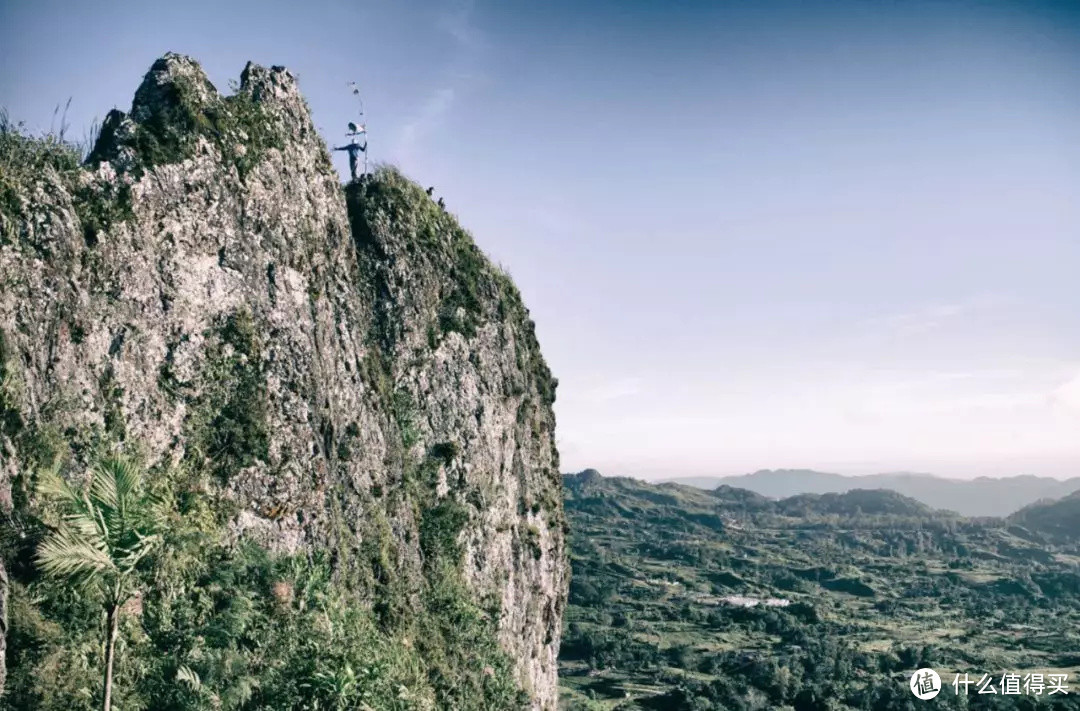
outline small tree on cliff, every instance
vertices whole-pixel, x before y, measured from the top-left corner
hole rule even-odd
[[[36,563],[47,576],[62,579],[89,590],[96,590],[103,600],[105,616],[104,644],[105,652],[102,708],[107,711],[111,708],[113,667],[120,609],[136,591],[136,570],[140,562],[158,546],[165,519],[164,509],[143,488],[143,469],[129,458],[107,456],[94,464],[90,482],[82,488],[75,488],[54,472],[45,472],[40,479],[39,491],[59,504],[61,511],[60,521],[39,546]]]

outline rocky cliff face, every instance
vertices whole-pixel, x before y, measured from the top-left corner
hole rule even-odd
[[[358,604],[375,604],[390,576],[404,589],[424,576],[423,523],[431,512],[451,512],[461,574],[477,598],[498,605],[500,638],[536,708],[555,708],[556,661],[567,574],[553,410],[555,383],[539,352],[531,321],[511,281],[483,257],[466,233],[418,187],[389,169],[343,190],[291,73],[248,64],[236,95],[222,98],[191,59],[168,54],[149,71],[128,114],[110,113],[87,167],[47,170],[4,183],[0,214],[0,479],[18,507],[32,505],[27,472],[58,459],[73,473],[95,447],[137,444],[150,461],[202,466],[213,471],[214,497],[231,511],[230,533],[281,551],[326,548],[358,584]]]

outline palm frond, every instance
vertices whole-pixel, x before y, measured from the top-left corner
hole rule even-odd
[[[92,499],[101,507],[117,510],[122,508],[125,500],[133,491],[139,480],[138,469],[127,460],[117,457],[108,457],[97,462],[93,469],[90,491]]]
[[[62,527],[68,531],[71,535],[91,542],[96,546],[105,549],[109,548],[108,530],[101,524],[99,512],[92,508],[87,509],[71,511],[64,515]]]
[[[177,669],[176,676],[177,681],[184,684],[194,691],[200,691],[202,688],[202,682],[197,672],[186,665],[182,665]]]
[[[39,547],[38,564],[46,574],[70,578],[88,579],[110,573],[125,578],[134,571],[137,565],[159,545],[167,514],[160,502],[142,492],[142,470],[133,460],[120,457],[100,459],[93,468],[90,485],[82,490],[76,489],[54,473],[47,473],[43,478],[43,492],[58,497],[65,510],[61,524]]]
[[[137,531],[132,531],[131,540],[123,546],[113,549],[113,557],[119,569],[125,571],[133,570],[143,558],[152,553],[161,541],[161,537],[155,534],[145,535]]]
[[[113,471],[118,495],[121,501],[128,501],[141,492],[144,472],[136,462],[127,458],[118,458],[111,464]]]
[[[38,473],[37,489],[38,493],[45,497],[58,499],[73,508],[82,508],[84,501],[82,494],[72,486],[54,469],[45,469]]]
[[[115,566],[103,541],[84,538],[70,530],[61,528],[51,535],[39,546],[37,554],[37,563],[46,574],[59,577],[74,578],[89,578],[102,573],[115,570]]]

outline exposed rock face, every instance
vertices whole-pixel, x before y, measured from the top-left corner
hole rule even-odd
[[[325,546],[362,573],[365,545],[384,538],[393,552],[395,575],[417,579],[424,574],[419,528],[425,509],[450,501],[467,515],[456,540],[463,546],[462,575],[478,598],[499,603],[501,640],[538,709],[556,707],[556,657],[567,578],[561,494],[552,409],[555,383],[540,355],[531,322],[512,283],[483,257],[466,233],[418,187],[389,169],[343,191],[290,72],[248,65],[236,96],[222,98],[191,59],[167,54],[147,74],[129,114],[110,113],[88,168],[73,177],[47,170],[16,200],[0,227],[0,484],[15,483],[17,506],[22,473],[56,455],[55,441],[70,443],[72,471],[98,443],[137,442],[151,462],[184,461],[213,468],[217,496],[236,508],[230,531],[284,552]],[[412,481],[421,476],[434,478],[434,499],[410,496]]]
[[[0,693],[3,692],[6,676],[6,647],[7,625],[7,613],[8,579],[6,571],[2,561],[0,561]]]

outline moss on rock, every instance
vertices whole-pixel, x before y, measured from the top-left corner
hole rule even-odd
[[[209,465],[220,482],[226,482],[242,469],[269,460],[269,427],[267,417],[268,404],[265,377],[262,371],[262,353],[260,336],[250,312],[240,310],[227,315],[216,328],[205,334],[210,344],[199,384],[199,394],[191,402],[192,410],[186,424],[189,441],[189,456]]]

